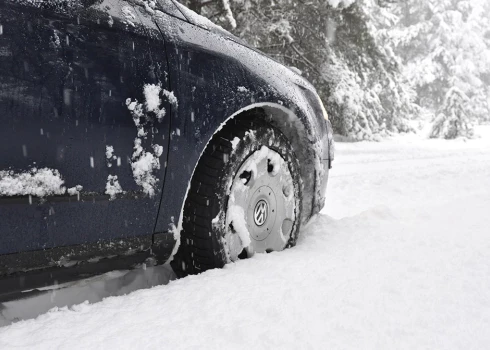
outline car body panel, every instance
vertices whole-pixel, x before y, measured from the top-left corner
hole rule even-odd
[[[92,243],[152,234],[159,206],[165,171],[164,167],[155,173],[158,179],[155,197],[144,196],[140,187],[135,183],[129,163],[137,134],[133,119],[125,103],[126,98],[143,100],[143,83],[162,84],[167,89],[164,43],[139,32],[114,15],[110,21],[106,13],[88,8],[69,15],[2,2],[0,9],[0,21],[3,26],[3,34],[0,38],[0,75],[2,82],[0,97],[0,170],[9,170],[17,174],[36,168],[56,169],[60,173],[66,187],[83,186],[81,196],[65,194],[40,200],[26,195],[0,199],[0,233],[0,254]],[[162,144],[164,151],[161,157],[165,162],[168,145],[168,122],[155,123],[153,139],[144,142]],[[125,194],[115,201],[105,194],[109,175],[116,176]],[[107,159],[106,146],[114,147],[114,157]],[[119,7],[125,2],[118,2],[114,6]]]
[[[182,218],[182,209],[191,176],[207,143],[226,121],[252,111],[257,111],[288,137],[300,161],[304,200],[302,221],[305,222],[323,206],[328,172],[331,165],[331,127],[322,114],[321,102],[313,87],[295,72],[226,35],[193,24],[176,12],[150,11],[139,2],[111,0],[61,10],[21,5],[22,0],[0,0],[0,23],[4,24],[0,42],[0,170],[26,171],[35,166],[59,170],[67,187],[79,185],[85,187],[79,196],[49,196],[41,200],[26,196],[0,197],[0,274],[49,266],[67,266],[74,261],[131,253],[140,250],[164,251],[160,256],[167,256],[172,249],[175,230]],[[147,148],[155,144],[163,146],[159,169],[155,173],[158,179],[153,198],[144,194],[134,180],[130,165],[138,130],[125,100],[144,102],[143,89],[145,84],[154,84],[173,92],[176,103],[161,102],[167,112],[161,123],[148,125],[146,138],[140,137]],[[112,200],[105,192],[108,175],[117,175],[124,192]],[[39,71],[35,80],[30,81],[24,61],[34,57]],[[37,57],[35,39],[43,44],[48,56]],[[107,158],[106,145],[114,146],[114,152],[121,160]],[[9,35],[15,36],[19,46],[14,50],[8,40]],[[35,26],[41,26],[41,31],[33,31]],[[17,20],[18,13],[26,18]],[[20,259],[12,258],[17,252]]]
[[[319,193],[307,195],[306,218],[317,212],[323,201],[319,196],[323,176],[327,176],[329,166],[324,166],[321,160],[328,155],[328,144],[323,137],[328,134],[326,121],[323,119],[318,97],[309,83],[292,71],[260,53],[246,47],[235,41],[203,28],[169,16],[163,19],[157,17],[156,21],[165,38],[169,60],[170,76],[175,95],[180,99],[186,99],[186,103],[180,103],[177,109],[172,110],[171,135],[169,157],[169,181],[173,185],[165,187],[160,213],[156,227],[157,232],[167,231],[178,225],[190,177],[206,145],[222,124],[242,111],[257,108],[264,108],[269,111],[286,110],[281,120],[276,120],[275,124],[292,125],[299,121],[294,127],[304,129],[299,137],[307,150],[297,150],[308,154],[304,177],[313,177],[309,181],[315,183]],[[310,169],[317,169],[320,173],[316,174]]]

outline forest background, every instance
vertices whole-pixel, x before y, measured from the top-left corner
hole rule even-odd
[[[323,100],[337,134],[351,140],[376,140],[395,133],[424,131],[428,137],[452,139],[459,137],[473,138],[473,125],[490,122],[490,1],[485,0],[213,0],[179,0],[186,6],[209,19],[285,65],[296,69],[315,86]]]

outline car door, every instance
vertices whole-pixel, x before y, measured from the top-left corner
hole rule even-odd
[[[169,105],[167,66],[164,45],[159,34],[142,25],[142,9],[125,1],[105,0],[101,2],[46,2],[27,7],[14,2],[0,2],[0,253],[5,254],[64,246],[89,245],[101,250],[114,247],[124,250],[140,246],[141,240],[151,241],[160,203],[168,148],[169,122],[165,115]]]

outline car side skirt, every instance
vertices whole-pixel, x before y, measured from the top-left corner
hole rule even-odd
[[[90,244],[55,248],[45,250],[25,252],[0,256],[0,302],[21,298],[39,292],[37,289],[102,274],[110,271],[131,269],[151,258],[153,263],[165,262],[171,254],[175,242],[172,235],[167,233],[161,233],[157,235],[151,235],[108,242],[99,242]]]

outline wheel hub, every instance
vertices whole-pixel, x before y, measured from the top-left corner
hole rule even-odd
[[[251,239],[257,241],[261,241],[267,238],[269,234],[273,231],[277,212],[277,203],[275,194],[272,188],[268,186],[260,186],[253,194],[249,200],[249,204],[246,216],[247,225]]]
[[[227,218],[228,232],[226,236],[230,253],[230,260],[236,260],[242,251],[246,249],[248,257],[256,252],[278,251],[284,249],[290,237],[295,219],[295,192],[292,178],[288,165],[278,153],[264,146],[259,150],[255,152],[247,158],[239,169],[232,183],[230,198],[228,202]],[[243,213],[241,217],[237,217],[237,213]]]

